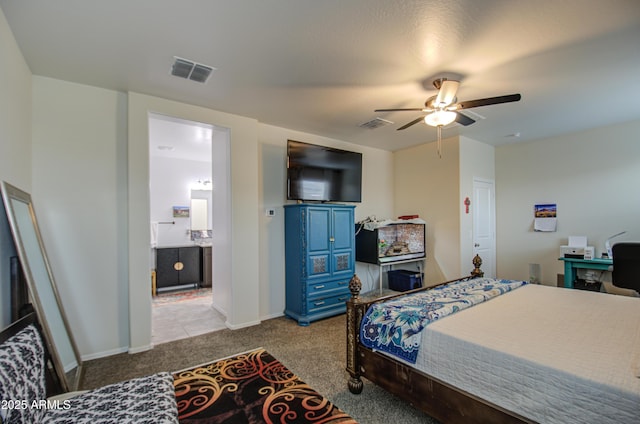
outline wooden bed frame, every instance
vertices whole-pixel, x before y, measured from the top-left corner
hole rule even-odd
[[[422,288],[381,297],[360,296],[361,282],[355,274],[349,285],[352,296],[347,302],[347,370],[350,375],[348,383],[349,390],[355,394],[360,394],[363,389],[362,376],[367,379],[444,423],[527,423],[535,423],[522,416],[493,404],[413,368],[388,356],[364,347],[360,342],[359,331],[363,317],[371,304],[381,302],[407,294],[427,290],[434,287]],[[483,273],[480,268],[482,261],[478,255],[473,259],[474,269],[467,278],[483,277]],[[447,284],[452,281],[448,281],[437,285]]]

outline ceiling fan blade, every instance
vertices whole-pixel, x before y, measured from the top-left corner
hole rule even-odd
[[[456,122],[464,126],[467,126],[472,124],[476,122],[475,120],[457,111],[455,121]]]
[[[512,102],[518,102],[521,98],[521,94],[510,94],[512,95],[507,95],[475,100],[461,102],[457,104],[457,110],[466,109],[490,105]]]
[[[441,82],[438,94],[434,102],[434,107],[446,107],[454,101],[459,85],[459,81],[449,80],[445,80]]]
[[[424,120],[424,117],[419,117],[414,120],[402,126],[397,129],[398,131],[403,130],[420,122]]]
[[[396,109],[376,109],[375,112],[386,112],[405,111],[420,111],[418,112],[426,111],[428,111],[423,108],[400,108]]]

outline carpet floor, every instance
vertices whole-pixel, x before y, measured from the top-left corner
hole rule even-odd
[[[301,327],[294,321],[284,317],[267,320],[258,325],[237,330],[226,329],[190,338],[162,344],[148,351],[135,354],[125,353],[86,362],[82,388],[91,389],[115,382],[163,371],[175,372],[260,347],[264,348],[307,384],[361,424],[388,424],[389,420],[405,424],[437,424],[437,421],[380,388],[365,380],[363,394],[357,395],[350,393],[347,387],[348,374],[345,370],[346,346],[345,314],[312,323],[309,327]]]

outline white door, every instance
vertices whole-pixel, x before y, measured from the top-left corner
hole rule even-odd
[[[474,178],[473,187],[473,201],[472,206],[473,222],[473,254],[481,257],[483,263],[481,267],[484,272],[485,277],[495,277],[496,267],[495,218],[495,189],[493,181]]]

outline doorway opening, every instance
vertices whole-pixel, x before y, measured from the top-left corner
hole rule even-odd
[[[152,266],[152,345],[195,336],[225,328],[225,315],[216,308],[214,300],[216,295],[213,279],[213,244],[214,236],[213,219],[214,203],[225,200],[217,195],[218,189],[214,181],[213,162],[213,146],[217,137],[227,133],[210,124],[195,122],[159,114],[149,113],[149,172],[151,244],[150,259]]]

